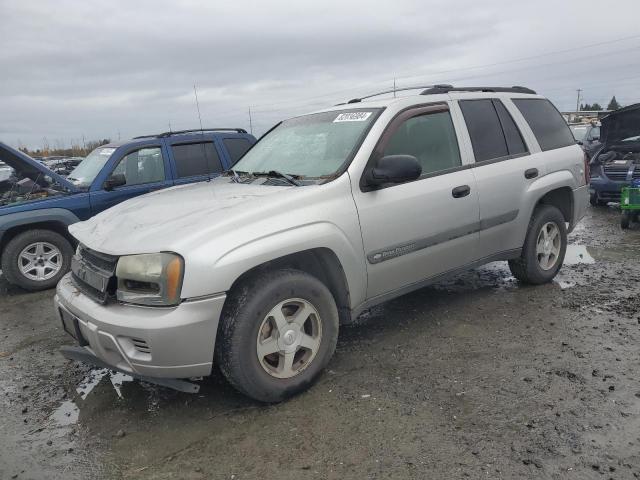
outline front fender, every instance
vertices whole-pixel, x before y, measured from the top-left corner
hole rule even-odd
[[[317,222],[277,232],[245,242],[219,256],[213,264],[200,257],[203,253],[197,253],[198,257],[187,259],[188,274],[185,278],[182,295],[186,298],[195,297],[228,291],[236,280],[244,273],[264,263],[292,254],[317,248],[325,248],[333,251],[343,267],[348,285],[352,307],[364,301],[366,290],[366,268],[361,244],[352,242],[346,232],[334,224],[327,222]]]
[[[46,222],[55,222],[68,226],[81,220],[72,212],[68,210],[60,208],[47,208],[45,209],[32,210],[12,213],[0,216],[0,242],[5,232],[15,227],[32,224]]]

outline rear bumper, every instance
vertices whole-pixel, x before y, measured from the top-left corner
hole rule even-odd
[[[589,201],[589,185],[584,185],[573,190],[573,217],[570,223],[569,227],[569,231],[572,231],[576,225],[584,216],[588,207]]]
[[[113,368],[139,376],[165,378],[186,378],[210,375],[212,366],[214,349],[219,318],[226,298],[225,294],[196,301],[185,301],[178,306],[169,308],[141,307],[120,304],[100,305],[75,288],[68,273],[58,284],[54,301],[60,321],[67,324],[67,330],[73,330],[68,324],[76,319],[78,332],[82,335],[81,342],[89,353]]]

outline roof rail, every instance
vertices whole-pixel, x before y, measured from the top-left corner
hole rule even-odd
[[[503,87],[454,87],[451,85],[436,85],[424,90],[420,95],[442,94],[452,92],[506,92],[515,93],[536,94],[535,91],[523,86]]]
[[[367,99],[376,96],[392,93],[403,91],[421,89],[427,89],[433,87],[437,87],[441,85],[425,85],[423,86],[415,86],[399,88],[384,91],[357,98],[352,99],[346,102],[346,104],[358,103],[365,99]],[[337,105],[343,105],[343,103]]]
[[[150,138],[165,138],[174,135],[190,133],[220,132],[227,131],[231,131],[243,134],[247,133],[246,129],[240,128],[230,128],[212,128],[194,129],[175,131],[164,132],[159,134],[155,134],[132,137],[135,139]]]

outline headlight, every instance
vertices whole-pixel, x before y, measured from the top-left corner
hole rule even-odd
[[[157,254],[143,254],[120,257],[116,268],[117,284],[117,300],[124,302],[143,305],[158,306],[167,306],[176,305],[180,302],[180,298],[184,269],[184,261],[179,255],[171,253],[159,253]]]

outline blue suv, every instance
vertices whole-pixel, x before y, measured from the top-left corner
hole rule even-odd
[[[69,270],[75,243],[66,230],[69,225],[88,218],[125,200],[166,187],[208,180],[231,167],[257,140],[241,128],[225,129],[216,128],[162,133],[104,145],[94,150],[65,178],[27,155],[0,142],[0,251],[2,272],[9,282],[34,291],[54,287],[62,276]]]

